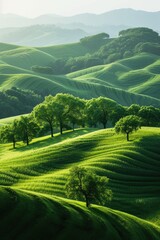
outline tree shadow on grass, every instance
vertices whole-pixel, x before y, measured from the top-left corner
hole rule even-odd
[[[135,142],[135,145],[140,148],[140,149],[149,151],[154,153],[159,154],[159,158],[160,156],[160,135],[156,134],[158,135],[150,136],[145,136],[140,139],[140,141]]]
[[[36,155],[35,156],[33,151],[31,158],[36,158],[38,159],[38,163],[33,166],[34,171],[43,172],[48,172],[52,171],[62,170],[69,167],[73,164],[76,164],[81,162],[86,159],[85,158],[86,154],[96,147],[99,142],[98,140],[92,139],[83,139],[79,138],[72,141],[68,141],[64,144],[53,145],[53,147],[51,147],[45,151],[36,151]],[[20,151],[25,151],[25,148],[20,148],[22,149],[17,149]],[[83,132],[84,134],[87,132]],[[40,146],[37,147],[40,148]],[[29,148],[32,149],[34,148]]]
[[[74,131],[67,131],[62,134],[58,134],[52,138],[51,137],[45,138],[45,139],[34,142],[32,142],[27,146],[17,144],[18,147],[14,150],[18,151],[22,151],[22,152],[30,150],[34,150],[49,146],[60,142],[66,140],[72,139],[78,137],[78,136],[82,136],[88,133],[90,133],[96,130],[97,129],[78,129]]]

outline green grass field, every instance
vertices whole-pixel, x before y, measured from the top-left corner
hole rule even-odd
[[[12,151],[12,144],[0,144],[0,176],[1,192],[0,196],[1,216],[1,221],[0,232],[2,239],[59,239],[120,239],[124,240],[137,239],[147,240],[149,239],[158,240],[160,235],[160,193],[159,189],[160,183],[160,179],[159,174],[160,164],[159,160],[160,152],[159,146],[160,142],[160,128],[143,128],[131,136],[131,141],[127,143],[125,135],[116,135],[113,129],[100,130],[92,129],[79,129],[73,132],[69,131],[65,132],[62,136],[58,134],[52,139],[48,136],[35,139],[27,148],[23,143],[18,143],[16,149]],[[110,177],[109,185],[113,192],[113,200],[104,207],[93,205],[88,210],[85,206],[85,203],[67,199],[66,198],[64,187],[70,168],[77,165],[84,166],[99,175]]]
[[[98,66],[93,67],[72,73],[65,76],[58,76],[46,74],[39,74],[32,71],[31,70],[32,65],[45,66],[52,63],[56,58],[72,57],[84,55],[90,52],[90,50],[79,43],[56,46],[45,47],[41,48],[22,47],[0,43],[0,90],[5,90],[15,86],[22,89],[33,90],[43,95],[44,91],[54,95],[60,92],[73,94],[73,95],[88,99],[95,97],[104,96],[112,99],[123,105],[129,106],[134,103],[142,105],[152,105],[158,107],[160,106],[159,83],[160,85],[159,69],[160,65],[159,56],[148,54],[142,54],[106,65]]]
[[[28,147],[21,142],[16,143],[16,149],[12,150],[12,143],[0,144],[0,239],[5,240],[66,240],[70,239],[85,240],[160,240],[160,151],[160,128],[150,128],[144,127],[130,136],[130,141],[126,142],[126,135],[116,135],[113,129],[100,130],[96,129],[77,129],[73,131],[65,131],[63,135],[56,133],[53,139],[48,136],[34,139]],[[158,56],[145,53],[104,65],[97,66],[78,71],[65,75],[59,75],[39,74],[32,71],[32,66],[38,65],[44,67],[49,65],[57,59],[82,56],[95,51],[80,43],[45,47],[40,48],[26,47],[0,43],[0,92],[14,87],[33,91],[40,94],[46,93],[54,95],[58,93],[69,93],[85,99],[102,96],[110,98],[125,106],[129,106],[134,103],[142,105],[152,105],[160,108],[160,96],[159,92],[160,82],[160,60]],[[67,199],[65,192],[65,185],[70,168],[78,165],[83,166],[100,176],[105,176],[109,178],[109,186],[113,193],[113,200],[102,207],[92,204],[90,208],[86,208],[84,202]],[[7,124],[20,116],[0,120],[0,126]]]

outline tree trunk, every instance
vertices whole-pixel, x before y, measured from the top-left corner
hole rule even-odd
[[[89,205],[89,200],[86,194],[84,194],[86,202],[86,207],[88,208],[90,204]]]
[[[127,141],[129,141],[129,133],[127,133]]]
[[[13,149],[15,149],[15,148],[16,143],[14,139],[13,141]]]
[[[53,139],[53,128],[51,123],[50,125],[50,130],[51,136]]]
[[[62,123],[60,123],[60,133],[62,136],[63,130]]]
[[[27,134],[26,139],[27,147],[29,144],[29,139]]]
[[[103,126],[105,130],[106,128],[106,123],[103,123]]]

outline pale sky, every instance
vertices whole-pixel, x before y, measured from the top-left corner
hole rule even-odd
[[[0,0],[0,12],[3,13],[12,13],[25,16],[28,17],[34,17],[45,14],[50,13],[67,16],[72,15],[89,12],[87,13],[97,13],[97,14],[101,13],[115,9],[124,8],[131,8],[139,10],[154,11],[160,11],[160,0]]]

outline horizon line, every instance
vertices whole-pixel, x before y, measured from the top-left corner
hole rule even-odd
[[[83,12],[75,14],[71,15],[73,14],[68,15],[64,15],[53,13],[46,13],[38,15],[33,16],[31,17],[15,13],[9,12],[0,13],[0,15],[12,15],[26,18],[31,19],[37,18],[42,16],[49,15],[53,15],[59,17],[72,17],[80,15],[88,14],[95,15],[103,15],[103,14],[115,11],[122,10],[127,10],[140,11],[150,13],[156,13],[160,12],[160,10],[155,11],[151,11],[142,9],[129,8],[125,7],[127,8],[117,8],[110,10],[98,13],[92,12]]]

